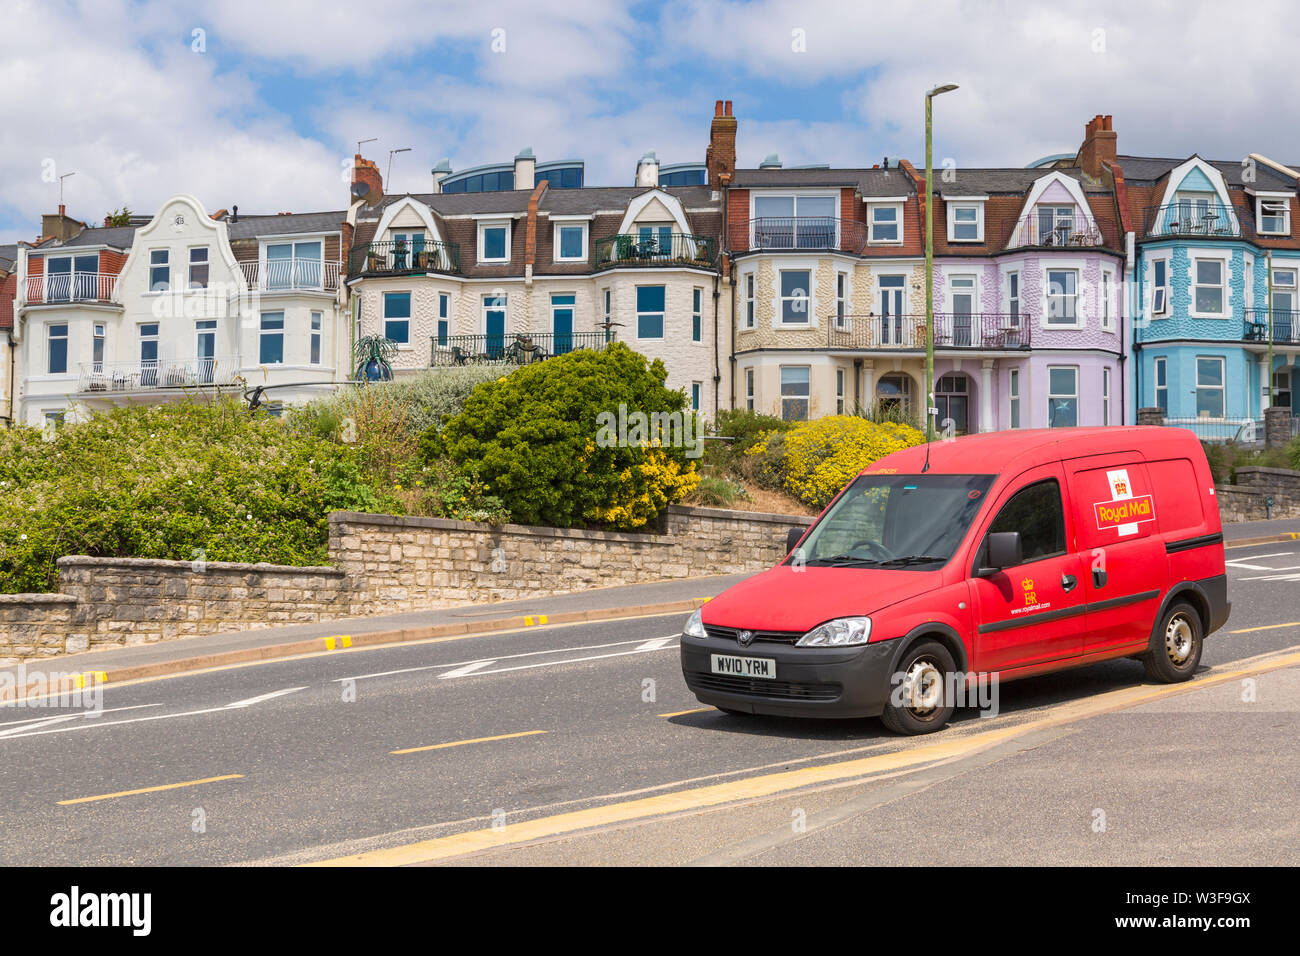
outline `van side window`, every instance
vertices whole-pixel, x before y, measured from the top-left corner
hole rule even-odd
[[[1054,479],[1047,479],[1030,485],[1017,492],[1001,509],[989,528],[989,532],[1019,532],[1021,536],[1023,558],[1026,563],[1066,552],[1064,513],[1059,483]]]

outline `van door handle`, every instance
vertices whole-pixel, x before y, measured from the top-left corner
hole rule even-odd
[[[1095,588],[1101,588],[1105,586],[1107,582],[1107,575],[1105,571],[1100,569],[1093,569],[1092,574]]]
[[[1071,591],[1077,584],[1077,580],[1075,576],[1068,574],[1063,574],[1061,580],[1061,584],[1064,590],[1067,592]]]

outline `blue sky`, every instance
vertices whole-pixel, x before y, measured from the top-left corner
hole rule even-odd
[[[1257,0],[1244,23],[1218,2],[975,3],[962,0],[856,5],[809,0],[613,4],[604,0],[479,4],[376,0],[359,5],[317,0],[213,0],[200,4],[140,0],[0,0],[0,242],[35,238],[41,215],[58,205],[57,174],[77,173],[65,182],[68,213],[94,223],[119,206],[150,214],[173,192],[193,193],[211,210],[238,203],[243,213],[340,209],[348,196],[344,175],[357,139],[379,137],[364,150],[384,168],[390,148],[413,147],[396,159],[390,191],[427,191],[430,167],[445,155],[456,169],[506,159],[530,145],[541,159],[583,157],[590,185],[630,184],[638,156],[653,148],[664,163],[703,159],[714,99],[734,100],[741,164],[753,165],[774,151],[786,162],[869,166],[887,155],[922,159],[922,95],[936,83],[957,82],[962,88],[936,102],[936,161],[950,158],[960,166],[1017,165],[1078,146],[1086,120],[1097,112],[1114,114],[1121,152],[1236,159],[1251,151],[1300,162],[1300,129],[1280,119],[1300,91],[1289,48],[1300,29],[1300,9],[1280,0]]]

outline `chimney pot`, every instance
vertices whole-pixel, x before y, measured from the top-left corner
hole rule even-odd
[[[732,101],[726,100],[724,104],[724,116],[732,116]]]
[[[715,116],[719,117],[724,115],[723,112],[723,100],[715,100]]]

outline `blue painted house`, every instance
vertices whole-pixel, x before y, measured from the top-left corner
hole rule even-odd
[[[1132,368],[1135,407],[1160,407],[1169,422],[1189,425],[1205,439],[1251,438],[1269,405],[1292,407],[1292,390],[1300,344],[1300,323],[1294,321],[1300,308],[1300,241],[1292,234],[1297,208],[1297,179],[1283,168],[1251,158],[1241,162],[1211,162],[1194,155],[1186,160],[1117,156],[1125,183],[1131,227],[1135,234],[1133,281],[1129,285],[1133,317]]]

